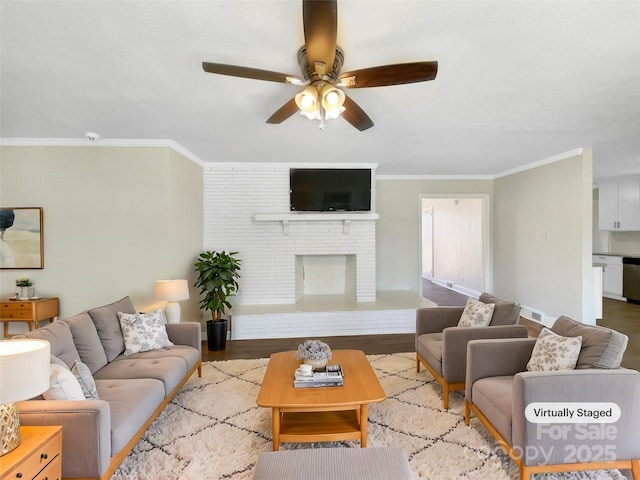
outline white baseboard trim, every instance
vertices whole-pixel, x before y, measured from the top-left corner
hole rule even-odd
[[[529,320],[535,322],[539,323],[549,328],[551,328],[556,321],[557,317],[548,316],[543,312],[534,308],[525,306],[521,306],[520,316]]]
[[[468,296],[473,297],[477,299],[483,293],[468,288],[456,283],[448,281],[444,279],[434,277],[429,280],[438,285]]]
[[[603,292],[602,296],[608,298],[621,301],[627,301],[627,298],[619,295],[607,292]]]

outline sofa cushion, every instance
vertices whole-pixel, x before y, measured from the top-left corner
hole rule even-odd
[[[495,306],[495,304],[481,302],[473,298],[468,298],[466,305],[458,323],[458,327],[475,327],[488,326],[491,321]]]
[[[106,355],[107,361],[110,362],[125,350],[125,346],[122,332],[117,314],[118,312],[129,313],[137,313],[130,298],[127,296],[116,302],[89,310],[88,312],[95,326]]]
[[[118,315],[124,339],[125,347],[124,355],[127,356],[136,353],[149,351],[172,346],[174,345],[168,338],[161,308],[152,312],[142,314],[138,313],[131,314],[118,312]]]
[[[417,353],[440,375],[442,375],[443,337],[442,333],[421,334],[416,340]]]
[[[582,336],[582,346],[577,361],[576,369],[586,369],[590,368],[609,369],[619,368],[627,345],[628,339],[626,335],[604,327],[584,324],[576,321],[564,316],[560,316],[556,321],[551,330],[557,334],[569,337]]]
[[[512,444],[512,416],[513,394],[513,376],[500,376],[480,379],[473,383],[472,390],[472,394],[473,402],[510,445]]]
[[[530,359],[526,367],[528,371],[545,371],[572,370],[575,368],[580,351],[582,342],[582,337],[565,337],[557,334],[546,328],[543,328],[536,340]]]
[[[490,325],[492,326],[501,325],[512,325],[518,322],[521,309],[519,305],[513,302],[500,299],[487,293],[483,293],[479,298],[480,301],[484,303],[490,303],[495,304],[494,310]]]
[[[69,366],[63,361],[57,357],[53,355],[50,355],[50,364],[56,364],[66,368],[69,369]]]
[[[50,388],[41,394],[47,400],[87,400],[78,381],[72,372],[67,368],[53,362],[50,366]]]
[[[83,363],[90,369],[92,374],[107,364],[107,358],[102,344],[95,326],[87,311],[79,314],[63,319],[68,324],[72,334],[74,343]]]
[[[169,394],[181,381],[187,373],[187,369],[184,360],[178,357],[148,358],[141,357],[134,359],[126,357],[110,363],[97,372],[94,377],[96,380],[109,379],[155,379],[161,381],[164,385],[165,391],[165,395]],[[139,354],[143,357],[144,353]]]
[[[191,370],[201,359],[201,352],[193,347],[186,345],[179,345],[177,344],[173,346],[151,351],[134,354],[125,357],[124,354],[120,355],[116,360],[121,359],[141,359],[139,358],[150,359],[172,357],[181,358],[185,363],[187,371]]]
[[[100,398],[109,403],[111,424],[111,457],[115,456],[123,449],[136,433],[148,420],[158,406],[163,402],[165,394],[162,382],[147,378],[139,379],[96,380],[96,385]]]
[[[14,336],[13,338],[26,338],[47,340],[50,344],[50,353],[60,359],[68,366],[72,366],[76,360],[81,359],[75,346],[70,328],[64,321],[54,321],[54,322],[41,328],[19,335]]]
[[[87,365],[76,359],[75,365],[70,369],[78,381],[86,399],[100,400],[96,388],[95,382],[91,373]]]

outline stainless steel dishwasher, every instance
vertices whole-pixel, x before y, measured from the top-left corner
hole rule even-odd
[[[623,265],[623,296],[627,298],[627,301],[634,303],[640,303],[640,258],[632,257],[623,257],[622,261]]]

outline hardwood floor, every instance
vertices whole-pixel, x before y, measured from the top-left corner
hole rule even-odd
[[[623,367],[640,370],[640,305],[617,301],[605,298],[603,304],[603,319],[597,323],[625,334],[630,338],[622,363]],[[307,338],[283,338],[281,339],[237,340],[227,342],[226,350],[221,352],[208,351],[206,342],[202,342],[203,361],[215,361],[237,359],[268,358],[272,353],[294,349]],[[357,349],[369,354],[378,354],[415,351],[415,334],[393,334],[391,335],[375,335],[324,337],[318,337],[335,349]],[[439,305],[462,306],[466,303],[466,296],[429,282],[423,286],[423,295]],[[531,335],[536,335],[541,327],[533,322],[522,322],[528,325]]]
[[[640,305],[606,298],[603,298],[603,319],[598,321],[597,324],[613,329],[626,335],[630,338],[622,361],[622,367],[640,370]]]
[[[423,279],[422,284],[422,296],[434,302],[440,306],[465,306],[468,298],[468,296],[438,285],[428,280]]]

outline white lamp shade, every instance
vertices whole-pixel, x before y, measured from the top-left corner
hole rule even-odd
[[[187,279],[182,279],[180,280],[160,280],[155,282],[155,295],[157,299],[172,302],[176,302],[189,299],[189,293]]]
[[[44,340],[28,339],[0,341],[0,404],[6,404],[30,399],[46,391],[50,385],[50,343]]]

